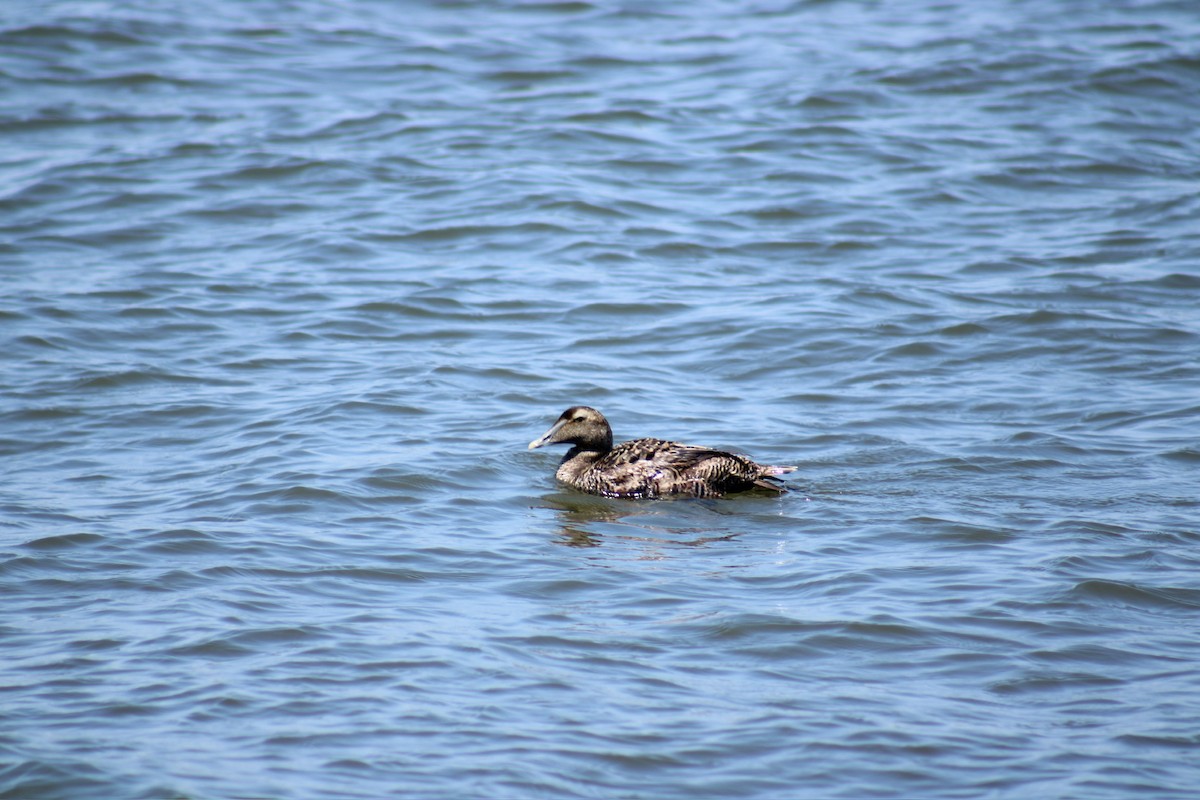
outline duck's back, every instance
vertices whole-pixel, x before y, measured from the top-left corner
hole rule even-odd
[[[602,455],[568,481],[582,491],[610,496],[655,498],[664,496],[717,497],[731,492],[744,491],[755,487],[780,491],[784,490],[768,480],[772,469],[732,453],[647,437],[622,443]]]

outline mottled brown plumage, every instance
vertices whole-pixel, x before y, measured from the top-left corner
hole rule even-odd
[[[774,476],[794,471],[796,467],[761,465],[745,457],[722,451],[651,438],[632,440],[613,446],[611,428],[603,415],[592,407],[578,406],[566,410],[546,434],[530,443],[529,449],[560,443],[572,444],[555,474],[559,480],[584,492],[606,496],[632,498],[657,498],[669,496],[712,497],[758,488],[781,493],[787,490]]]

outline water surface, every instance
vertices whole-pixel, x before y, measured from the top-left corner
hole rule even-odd
[[[0,796],[18,798],[462,798],[1190,797],[1199,783],[1200,439],[1199,16],[1189,2],[692,3],[551,2],[114,4],[57,0],[0,9],[0,508]],[[649,503],[586,497],[554,484],[555,451],[524,449],[569,404],[600,407],[622,438],[653,436],[737,449],[769,463],[799,464],[786,497]]]

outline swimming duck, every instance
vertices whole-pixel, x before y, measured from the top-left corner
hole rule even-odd
[[[611,427],[605,417],[593,407],[577,406],[566,410],[543,436],[529,443],[528,449],[563,443],[572,445],[555,473],[557,479],[581,491],[605,496],[629,498],[692,497],[714,497],[757,488],[782,493],[787,490],[775,476],[792,472],[797,467],[761,465],[743,456],[718,450],[651,438],[636,439],[613,446]]]

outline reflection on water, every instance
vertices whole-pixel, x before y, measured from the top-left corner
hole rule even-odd
[[[556,510],[560,525],[559,544],[576,547],[595,547],[602,544],[606,536],[631,541],[644,541],[679,546],[694,547],[737,538],[740,532],[711,535],[713,523],[712,515],[721,513],[721,504],[727,500],[686,498],[666,500],[634,500],[598,497],[581,493],[563,491],[542,496],[542,507]],[[777,494],[762,492],[763,497],[778,498]],[[670,509],[677,504],[681,509]]]

